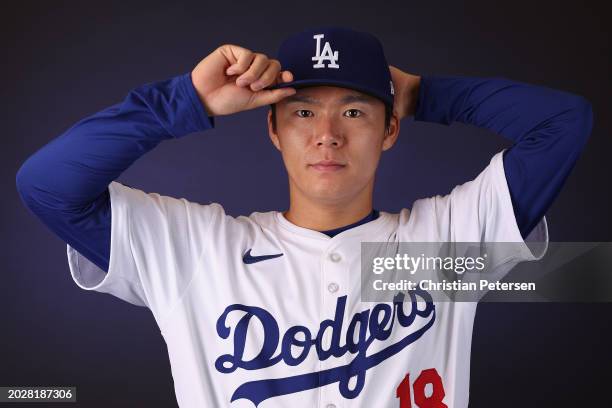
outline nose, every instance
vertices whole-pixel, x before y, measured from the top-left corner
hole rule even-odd
[[[344,142],[344,138],[337,120],[326,116],[320,117],[315,126],[315,140],[317,147],[330,147],[337,148],[342,146]]]

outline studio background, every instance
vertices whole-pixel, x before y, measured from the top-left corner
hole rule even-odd
[[[2,165],[2,275],[0,281],[0,386],[76,385],[79,406],[176,406],[166,345],[148,309],[136,307],[111,296],[80,290],[71,279],[66,258],[66,246],[23,206],[15,188],[15,174],[25,159],[80,119],[122,100],[131,88],[191,71],[197,62],[223,43],[234,43],[274,57],[282,38],[296,31],[323,25],[340,25],[373,33],[382,41],[389,64],[418,75],[499,76],[576,93],[589,99],[594,109],[594,129],[585,150],[547,216],[551,241],[611,241],[610,127],[610,33],[602,6],[572,2],[455,2],[264,2],[102,2],[24,2],[2,12],[1,114],[3,131]],[[487,304],[478,306],[472,345],[470,407],[588,406],[587,401],[607,401],[612,355],[610,351],[612,304]],[[163,143],[135,163],[119,180],[140,189],[205,203],[218,202],[233,216],[288,207],[288,187],[281,158],[268,139],[264,108],[216,119],[216,129]],[[383,156],[377,179],[374,208],[395,213],[420,198],[449,193],[453,186],[472,180],[509,141],[488,131],[457,123],[447,126],[404,120],[397,145]]]

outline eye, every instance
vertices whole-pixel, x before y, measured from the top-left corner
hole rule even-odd
[[[299,109],[301,110],[297,110],[296,113],[299,117],[310,117],[313,115],[312,111],[303,109]]]
[[[362,114],[362,112],[360,110],[356,109],[350,109],[345,112],[345,116],[352,117],[350,118],[355,118],[361,116]]]

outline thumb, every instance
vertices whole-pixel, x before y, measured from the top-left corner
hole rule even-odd
[[[253,96],[253,108],[276,103],[283,99],[296,93],[296,90],[293,88],[278,88],[280,89],[268,90],[263,90],[256,92]]]

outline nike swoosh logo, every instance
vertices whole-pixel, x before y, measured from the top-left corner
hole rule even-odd
[[[283,256],[283,253],[277,254],[268,255],[256,256],[252,256],[251,253],[251,249],[249,249],[243,256],[243,262],[246,264],[251,264]]]

